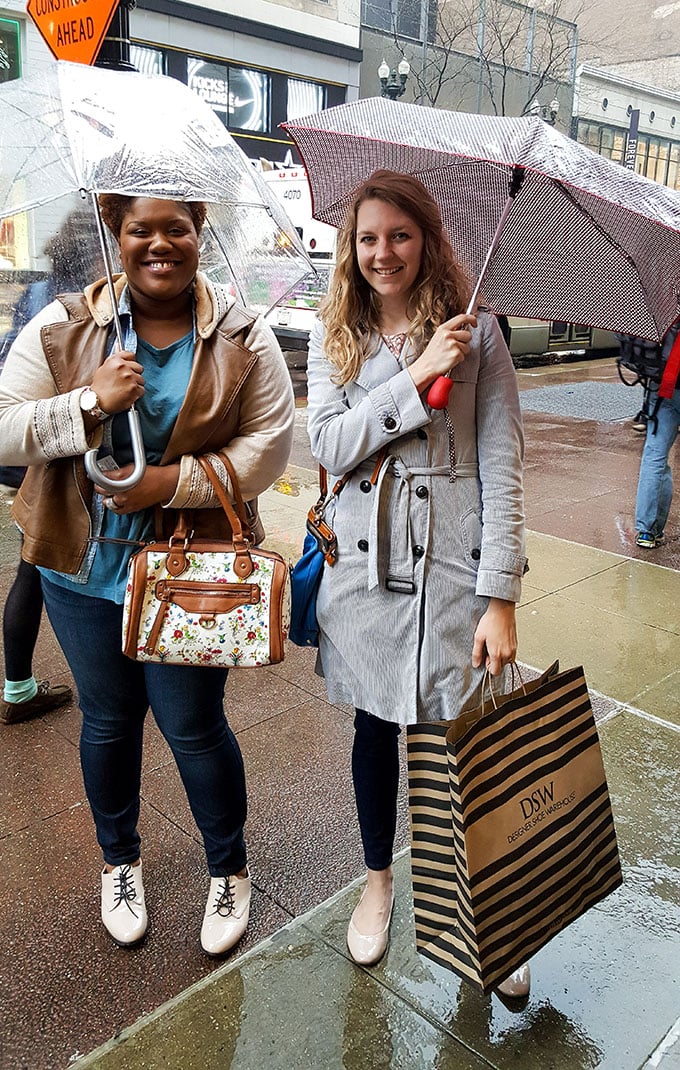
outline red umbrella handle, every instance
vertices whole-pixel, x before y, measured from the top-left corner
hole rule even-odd
[[[452,379],[448,376],[439,376],[430,387],[427,396],[427,402],[432,409],[441,410],[447,408],[450,391],[453,385]]]

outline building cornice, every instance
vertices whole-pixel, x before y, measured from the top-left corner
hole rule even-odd
[[[136,8],[176,19],[181,19],[243,35],[270,41],[278,44],[332,56],[354,63],[360,63],[363,55],[362,49],[339,43],[316,36],[307,35],[279,26],[267,24],[195,4],[183,2],[179,3],[175,0],[137,0]]]
[[[628,90],[638,95],[646,95],[663,101],[676,103],[680,104],[680,94],[657,86],[653,86],[622,77],[614,68],[596,67],[586,64],[578,66],[577,77],[583,76]]]

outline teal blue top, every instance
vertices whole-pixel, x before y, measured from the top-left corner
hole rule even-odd
[[[186,392],[191,372],[194,348],[194,333],[193,329],[172,345],[159,349],[136,337],[136,355],[144,370],[145,394],[134,404],[139,416],[147,463],[154,466],[160,462],[170,437]],[[50,581],[83,594],[122,603],[124,599],[129,558],[137,547],[96,540],[88,580],[45,569],[40,570]],[[121,516],[107,509],[103,509],[98,539],[120,539],[140,541],[153,538],[153,507]],[[113,455],[121,466],[131,457],[129,429],[127,413],[118,413],[111,419]]]

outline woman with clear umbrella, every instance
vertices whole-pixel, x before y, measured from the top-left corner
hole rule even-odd
[[[337,264],[329,294],[311,336],[308,366],[308,427],[313,455],[334,477],[352,472],[342,492],[327,508],[326,519],[337,535],[337,562],[323,571],[318,593],[319,665],[331,701],[355,706],[352,772],[367,873],[366,887],[348,925],[347,944],[354,960],[365,967],[378,962],[387,949],[393,904],[392,858],[396,827],[399,768],[398,738],[402,725],[452,719],[478,704],[485,668],[497,676],[516,655],[515,608],[525,567],[522,482],[522,427],[514,367],[494,316],[466,314],[471,289],[455,259],[434,200],[417,178],[379,170],[358,187],[338,237]],[[454,381],[446,413],[426,404],[430,385],[446,374]],[[505,996],[526,996],[530,986],[526,965],[498,986]]]
[[[198,269],[199,236],[206,212],[202,204],[106,194],[99,199],[104,220],[118,242],[124,272],[114,284],[125,349],[118,350],[111,327],[113,311],[105,279],[76,294],[62,295],[26,325],[10,350],[0,382],[0,462],[31,466],[15,503],[13,514],[24,535],[24,558],[40,566],[46,610],[76,682],[83,719],[80,748],[85,787],[103,857],[101,909],[103,923],[118,945],[130,947],[145,937],[147,918],[138,827],[143,727],[149,705],[171,749],[205,847],[210,880],[201,931],[201,946],[210,955],[224,955],[240,938],[248,923],[251,885],[245,846],[246,788],[241,750],[223,712],[227,669],[138,663],[121,654],[122,607],[129,555],[150,535],[174,530],[177,509],[193,510],[195,534],[222,538],[224,517],[197,457],[207,457],[228,489],[227,458],[237,473],[244,497],[251,502],[253,537],[263,538],[254,500],[282,473],[292,442],[294,403],[290,380],[277,342],[262,319],[236,303],[224,287],[213,285]],[[130,434],[126,410],[133,404],[139,414],[147,467],[138,484],[130,486]],[[89,483],[82,458],[97,446],[108,478],[125,480],[120,491]]]

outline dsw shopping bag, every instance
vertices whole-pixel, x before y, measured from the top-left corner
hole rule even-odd
[[[408,728],[409,803],[417,951],[489,992],[559,932],[621,884],[622,877],[605,772],[583,669],[579,667],[559,673],[557,661],[539,678],[496,700],[454,721],[413,725]]]

